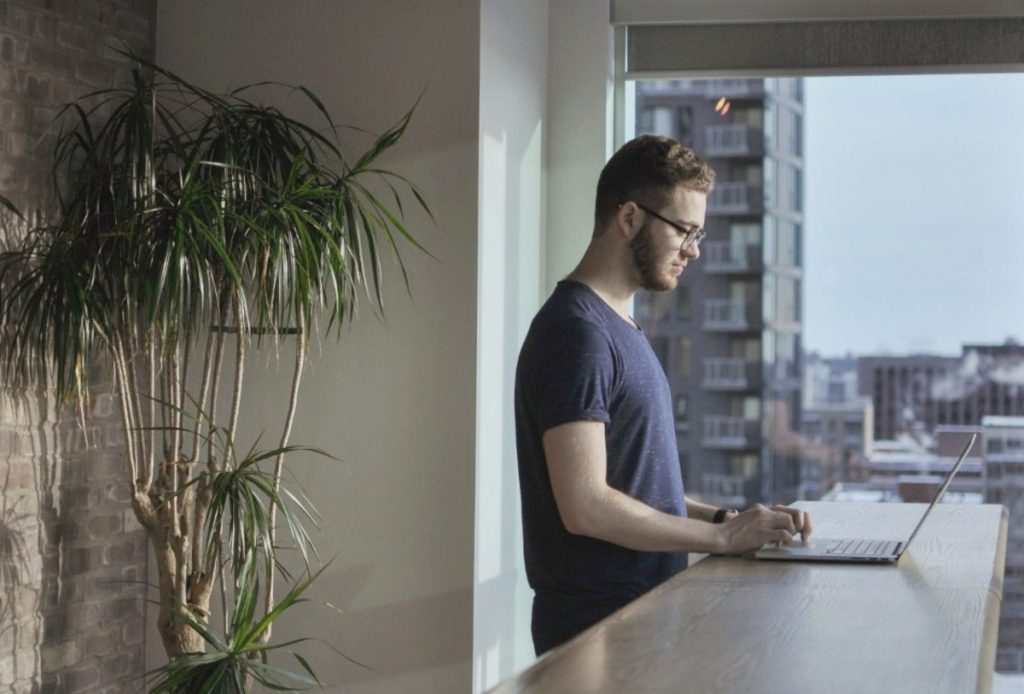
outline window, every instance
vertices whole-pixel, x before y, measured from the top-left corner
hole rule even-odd
[[[683,335],[678,342],[678,361],[681,378],[688,379],[692,376],[692,338]]]
[[[685,105],[678,108],[677,115],[677,139],[684,144],[693,145],[693,120],[694,116],[692,106]]]
[[[676,419],[680,422],[686,422],[688,415],[688,401],[686,395],[680,395],[676,397],[675,404],[675,413]]]

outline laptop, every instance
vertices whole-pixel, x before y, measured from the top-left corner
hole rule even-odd
[[[932,510],[940,501],[954,477],[961,467],[978,437],[975,432],[971,437],[943,481],[909,538],[853,538],[834,539],[811,537],[811,545],[803,545],[798,539],[789,545],[776,545],[772,543],[764,546],[753,555],[756,559],[794,561],[823,561],[869,563],[896,563],[909,546]]]

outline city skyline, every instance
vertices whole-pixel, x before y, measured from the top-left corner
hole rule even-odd
[[[812,77],[805,80],[806,129],[804,331],[804,349],[825,355],[930,353],[956,356],[964,343],[1004,343],[1007,338],[1024,339],[1024,316],[1004,309],[1015,298],[1024,296],[1024,274],[1015,269],[1024,254],[1024,208],[1016,187],[1024,178],[1024,139],[1016,130],[1024,115],[1024,76],[1015,74]]]

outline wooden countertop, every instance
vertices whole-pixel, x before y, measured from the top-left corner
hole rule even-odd
[[[857,693],[887,691],[933,693],[990,692],[995,660],[1007,530],[1007,513],[1001,505],[940,504],[896,566],[763,561],[734,557],[708,557],[544,657],[526,671],[491,690],[497,694],[516,692],[645,692]],[[812,513],[816,537],[907,537],[926,505],[922,504],[861,504],[805,502],[796,504]]]

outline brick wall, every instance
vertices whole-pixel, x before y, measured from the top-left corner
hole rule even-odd
[[[144,606],[141,587],[130,582],[145,580],[146,539],[130,508],[116,412],[109,379],[97,378],[84,431],[41,390],[16,399],[0,385],[0,692],[140,692],[143,667]],[[31,212],[52,210],[48,167],[54,139],[50,123],[61,105],[85,93],[124,82],[131,65],[113,49],[121,45],[152,57],[156,0],[0,0],[0,192]]]

